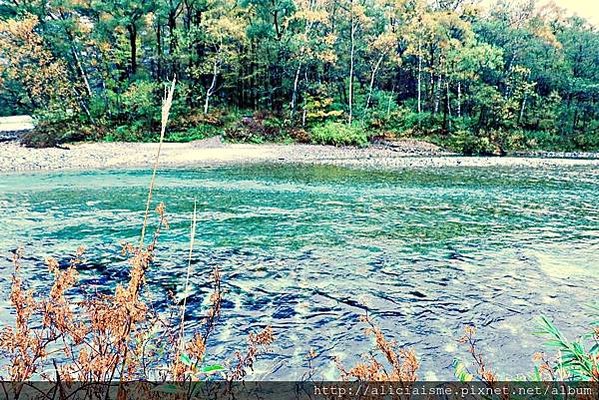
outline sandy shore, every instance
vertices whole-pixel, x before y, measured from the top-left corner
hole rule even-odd
[[[463,157],[450,154],[433,145],[424,142],[410,141],[399,142],[392,147],[384,146],[373,146],[366,148],[338,148],[330,146],[264,144],[260,145],[242,144],[223,144],[217,138],[189,143],[167,143],[163,145],[160,161],[160,167],[183,167],[266,162],[287,163],[324,164],[362,168],[393,169],[411,167],[491,166],[540,166],[590,164],[599,166],[599,158],[583,159],[551,158],[498,157]],[[47,170],[58,170],[116,168],[151,168],[159,144],[153,143],[90,143],[70,144],[65,148],[37,149],[25,148],[14,142],[0,143],[0,172]]]

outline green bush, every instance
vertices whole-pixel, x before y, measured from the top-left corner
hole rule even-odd
[[[599,132],[596,127],[595,129],[588,132],[578,134],[573,137],[572,141],[573,147],[583,150],[588,151],[599,150]]]
[[[502,155],[506,154],[510,151],[519,151],[526,150],[527,146],[524,133],[521,129],[514,129],[508,130],[500,128],[498,129],[491,129],[489,132],[490,141],[496,145],[496,152]]]
[[[424,112],[418,113],[414,111],[409,107],[392,107],[389,111],[389,113],[385,112],[371,113],[367,121],[367,125],[369,129],[388,132],[393,134],[398,137],[413,137],[429,135],[438,131],[441,121],[437,121],[429,112]]]
[[[156,83],[142,81],[140,82],[135,82],[129,86],[125,92],[119,97],[121,108],[121,112],[131,119],[136,120],[143,119],[149,122],[158,121],[160,117],[161,103],[160,98],[157,94],[160,88]]]
[[[304,94],[304,103],[302,107],[305,109],[305,121],[307,125],[311,125],[323,123],[328,120],[340,118],[343,114],[343,108],[345,105],[339,104],[330,94],[334,89],[326,85],[319,84],[312,88],[312,92]],[[298,109],[296,116],[299,120],[302,112]]]
[[[111,130],[105,135],[104,139],[109,142],[137,142],[152,141],[158,137],[157,133],[149,131],[145,123],[140,121],[136,121],[127,125],[121,125]]]
[[[183,131],[172,132],[166,137],[166,141],[171,142],[188,142],[196,140],[202,140],[210,137],[217,136],[221,131],[221,127],[208,124],[201,124]]]
[[[494,154],[496,150],[496,146],[491,142],[487,136],[478,135],[472,131],[466,130],[459,130],[450,134],[447,143],[451,150],[468,155]]]
[[[535,334],[546,339],[545,346],[554,349],[557,353],[557,357],[549,357],[543,352],[538,352],[533,356],[534,370],[531,374],[522,375],[522,382],[571,382],[597,382],[599,378],[599,344],[598,340],[599,328],[599,303],[594,302],[586,306],[591,320],[587,332],[574,341],[570,340],[546,317],[540,317]],[[475,380],[491,386],[498,381],[506,380],[491,371],[486,363],[482,352],[478,347],[478,341],[475,337],[476,329],[472,326],[466,326],[465,335],[457,341],[467,346],[474,362],[474,371],[469,371],[467,364],[459,359],[454,360],[454,375],[462,382],[469,382]]]
[[[21,137],[21,141],[25,146],[37,148],[52,147],[68,142],[82,140],[97,139],[101,128],[95,128],[88,124],[83,115],[76,114],[69,110],[62,109],[57,104],[44,110],[37,110],[34,115],[34,121],[35,129],[26,133]]]
[[[336,122],[327,122],[327,123],[313,127],[311,133],[312,141],[317,144],[328,144],[337,146],[350,145],[355,145],[361,147],[368,145],[368,137],[364,129],[358,127]]]
[[[27,147],[40,148],[55,147],[72,140],[77,133],[74,129],[74,125],[62,123],[58,124],[48,123],[41,123],[33,130],[25,133],[21,138],[21,143]]]
[[[252,143],[275,142],[281,142],[290,137],[286,124],[281,118],[276,115],[264,112],[257,112],[250,116],[241,117],[241,119],[224,130],[224,138],[229,141],[234,142],[248,142]]]
[[[537,150],[554,150],[561,147],[565,145],[565,141],[559,136],[551,132],[545,131],[533,130],[527,130],[523,132],[523,133],[527,148]]]

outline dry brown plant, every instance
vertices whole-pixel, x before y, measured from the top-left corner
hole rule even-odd
[[[80,301],[73,301],[68,293],[77,283],[77,267],[83,263],[84,249],[80,247],[66,269],[61,269],[57,260],[50,258],[45,261],[54,280],[47,296],[34,295],[31,290],[26,290],[21,275],[22,248],[15,251],[10,301],[15,311],[15,323],[0,330],[0,349],[7,362],[8,380],[12,381],[11,387],[3,386],[5,395],[17,398],[27,381],[44,380],[55,383],[59,398],[67,398],[65,391],[78,381],[80,389],[98,399],[108,398],[110,390],[117,390],[116,398],[124,398],[131,390],[131,381],[174,382],[189,382],[203,379],[209,374],[216,372],[231,381],[243,379],[254,364],[257,357],[273,340],[272,328],[257,334],[250,334],[247,353],[243,356],[237,353],[237,365],[230,373],[220,366],[204,366],[204,360],[210,336],[215,330],[221,311],[223,294],[220,269],[215,267],[210,277],[213,289],[210,299],[210,306],[200,327],[186,341],[185,322],[186,300],[181,308],[166,315],[156,312],[148,303],[144,290],[147,271],[153,264],[157,242],[163,229],[169,229],[163,202],[156,207],[157,221],[151,241],[146,246],[144,242],[160,153],[159,147],[152,174],[139,245],[123,244],[122,254],[129,260],[129,277],[127,281],[117,284],[113,294],[94,294]],[[174,80],[165,96],[161,139],[162,143],[175,86]],[[196,210],[194,206],[185,293],[187,295],[196,227]],[[161,391],[151,391],[146,384],[143,398],[161,397]],[[81,383],[105,383],[113,385],[89,387]]]
[[[411,349],[405,348],[399,348],[396,341],[386,339],[380,328],[376,326],[368,316],[365,315],[360,317],[361,322],[366,323],[365,336],[374,336],[375,342],[375,346],[378,354],[372,353],[363,356],[363,361],[358,363],[348,370],[337,360],[337,366],[341,373],[341,379],[347,382],[351,381],[380,382],[393,382],[406,389],[411,388],[417,379],[417,372],[420,365],[415,352]],[[400,394],[392,394],[391,399],[403,399],[410,397]],[[366,399],[373,398],[381,398],[378,394],[371,397],[365,394],[362,398]],[[377,355],[382,356],[383,361],[380,361]]]

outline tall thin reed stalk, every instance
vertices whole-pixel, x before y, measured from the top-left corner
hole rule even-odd
[[[152,176],[149,188],[144,217],[140,238],[140,248],[143,247],[145,236],[151,201],[160,157],[163,143],[170,112],[172,105],[176,82],[176,77],[174,77],[169,89],[165,88],[165,94],[162,107],[161,122],[161,130],[158,148],[153,167]]]
[[[190,239],[190,243],[188,261],[183,303],[181,312],[180,333],[179,350],[182,354],[184,350],[185,328],[185,317],[187,298],[191,269],[193,250],[194,246],[196,229],[197,221],[197,202],[194,198],[194,207],[193,211],[191,228]]]

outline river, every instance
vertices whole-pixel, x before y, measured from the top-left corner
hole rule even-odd
[[[194,200],[198,203],[198,229],[194,255],[188,318],[195,322],[206,312],[207,277],[213,265],[220,265],[226,292],[221,321],[207,354],[211,361],[231,359],[234,350],[242,350],[246,334],[271,324],[277,338],[271,352],[257,363],[252,379],[300,379],[307,369],[306,355],[311,348],[317,353],[316,370],[319,377],[331,380],[339,376],[333,358],[348,366],[374,347],[357,318],[367,312],[389,338],[414,349],[422,362],[421,379],[446,379],[452,376],[451,361],[456,357],[469,361],[467,350],[456,342],[467,323],[477,326],[481,347],[492,369],[507,377],[532,371],[532,353],[544,349],[541,339],[533,335],[535,320],[546,314],[571,338],[586,332],[589,321],[584,306],[597,296],[599,277],[599,171],[592,166],[407,168],[393,172],[360,171],[333,166],[263,165],[159,170],[154,199],[165,203],[171,228],[160,236],[156,263],[148,274],[148,289],[156,300],[170,290],[180,297],[184,289],[190,223]],[[87,246],[86,262],[81,268],[80,285],[106,291],[127,277],[127,263],[120,254],[121,242],[138,240],[150,175],[146,170],[0,174],[0,323],[13,324],[7,301],[10,291],[11,253],[18,245],[25,248],[23,272],[33,290],[48,290],[49,276],[43,260],[51,255],[65,263],[79,245]]]

